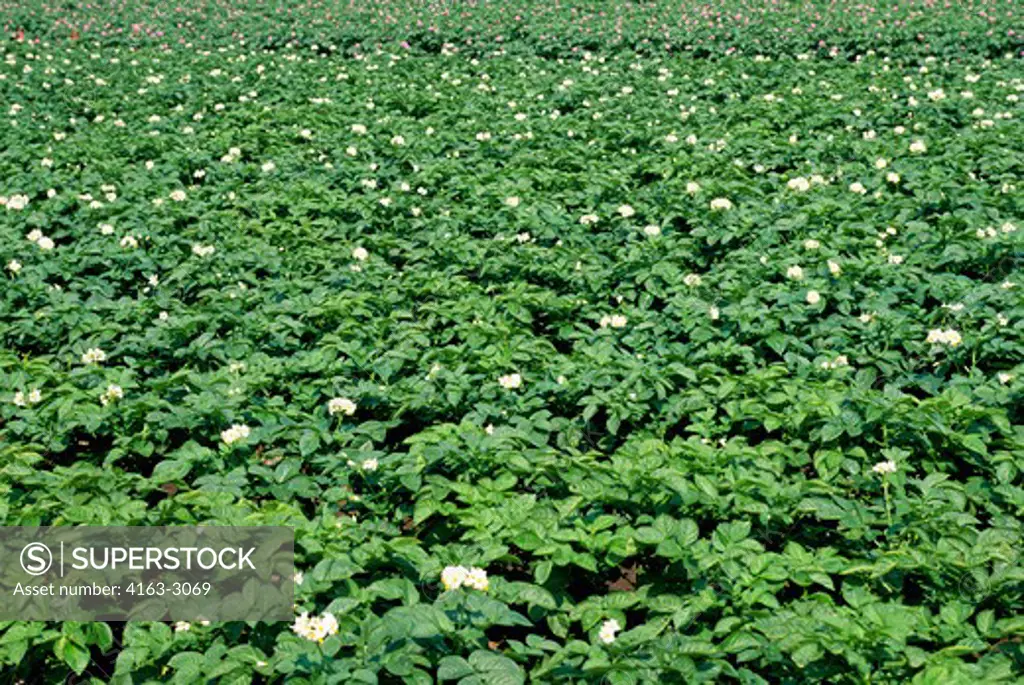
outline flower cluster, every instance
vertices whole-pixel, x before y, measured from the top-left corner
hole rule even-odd
[[[123,398],[124,394],[123,389],[118,385],[114,384],[110,384],[104,392],[100,396],[100,401],[103,406],[105,406],[112,402]]]
[[[55,243],[52,239],[46,236],[39,230],[35,229],[26,236],[29,241],[37,245],[38,248],[42,250],[47,251],[54,249]]]
[[[350,399],[343,397],[336,397],[328,401],[328,413],[332,416],[338,414],[342,414],[348,416],[352,416],[357,409],[356,403]]]
[[[603,623],[599,632],[599,639],[606,644],[610,644],[616,640],[616,634],[621,631],[621,627],[617,620],[611,618]]]
[[[620,329],[626,327],[628,320],[626,316],[618,314],[606,315],[601,318],[598,325],[602,328],[608,328],[608,327]]]
[[[442,572],[441,577],[441,581],[446,591],[452,591],[464,586],[481,591],[487,591],[489,588],[489,579],[486,571],[480,568],[474,567],[468,568],[460,565],[458,566],[447,566]]]
[[[42,396],[39,389],[32,389],[27,395],[22,391],[18,391],[15,393],[12,401],[14,405],[22,408],[41,402]]]
[[[291,630],[297,635],[313,642],[322,643],[326,638],[338,634],[339,624],[333,613],[327,612],[319,616],[309,616],[309,612],[304,612],[296,618]]]
[[[893,460],[886,460],[875,464],[872,468],[872,471],[877,474],[883,475],[888,474],[895,473],[897,469],[897,466]]]
[[[933,329],[928,332],[926,340],[927,343],[935,345],[947,345],[953,347],[958,346],[963,341],[960,333],[953,329]]]
[[[846,355],[839,355],[833,360],[829,361],[827,360],[821,363],[821,368],[828,370],[845,367],[849,365],[848,359]]]
[[[520,374],[516,373],[511,373],[513,374],[504,375],[498,378],[498,382],[501,387],[507,390],[512,390],[520,388],[522,385],[522,378]]]
[[[82,354],[81,359],[82,363],[87,364],[98,364],[106,360],[106,354],[102,349],[96,348],[91,348]]]
[[[243,441],[249,437],[251,430],[249,426],[242,424],[233,424],[231,427],[221,432],[221,438],[224,443],[229,446],[237,442]]]

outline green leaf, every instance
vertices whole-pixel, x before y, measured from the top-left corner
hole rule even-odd
[[[156,483],[165,483],[180,480],[188,474],[192,467],[191,463],[182,460],[170,459],[165,459],[156,465],[151,476],[151,480]]]
[[[470,663],[461,657],[455,656],[446,656],[441,659],[437,671],[437,677],[439,681],[454,680],[473,674],[474,670]]]
[[[525,674],[516,662],[502,655],[485,650],[477,650],[470,654],[469,663],[481,678],[483,682],[489,685],[522,685],[525,681]]]
[[[85,647],[62,636],[54,644],[54,654],[71,669],[76,674],[81,675],[89,665],[91,658],[90,651]]]

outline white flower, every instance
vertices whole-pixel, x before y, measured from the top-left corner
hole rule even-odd
[[[683,278],[684,284],[690,287],[694,287],[698,286],[702,283],[702,279],[699,275],[694,273],[690,273]]]
[[[185,191],[180,189],[172,191],[169,195],[170,199],[176,202],[181,202],[186,199],[186,195]]]
[[[200,257],[205,257],[210,255],[214,253],[215,249],[212,245],[210,246],[206,246],[199,244],[193,244],[192,249],[192,253]]]
[[[221,439],[225,444],[230,445],[246,439],[250,434],[251,430],[247,425],[241,424],[233,424],[230,428],[221,432]]]
[[[613,315],[606,315],[600,320],[599,324],[601,328],[605,328],[609,327],[616,328],[624,328],[627,324],[628,320],[626,316],[617,314]]]
[[[372,472],[377,470],[379,463],[376,458],[370,458],[372,459],[367,459],[362,462],[361,467],[362,470]]]
[[[33,243],[36,243],[44,236],[41,230],[37,229],[34,229],[25,236],[27,240]]]
[[[962,338],[960,333],[952,329],[933,329],[929,331],[926,339],[926,343],[933,344],[942,344],[954,347],[962,343]]]
[[[133,235],[128,235],[121,239],[120,244],[121,248],[133,249],[138,247],[138,241]]]
[[[368,259],[369,255],[368,251],[362,247],[355,247],[352,252],[352,257],[359,261],[364,261]]]
[[[827,264],[830,272],[834,276],[839,276],[841,273],[841,266],[836,262],[832,260],[828,260]]]
[[[339,624],[335,616],[330,612],[326,612],[320,617],[321,629],[325,634],[325,636],[331,636],[337,634],[339,628]]]
[[[391,143],[396,146],[401,146],[405,145],[405,140],[403,136],[397,135],[391,139]]]
[[[629,205],[624,204],[619,207],[617,211],[623,218],[627,218],[632,217],[635,213],[634,208]]]
[[[447,566],[442,572],[441,577],[441,581],[446,591],[458,589],[464,584],[467,579],[469,574],[469,570],[462,566]]]
[[[821,367],[825,369],[834,369],[849,366],[847,355],[839,355],[832,361],[826,361],[821,364]]]
[[[806,178],[798,177],[790,180],[787,184],[787,188],[800,192],[804,192],[810,189],[810,182]]]
[[[276,168],[275,162],[269,161],[261,164],[261,170],[265,173],[273,172]]]
[[[505,375],[498,378],[498,382],[501,387],[508,390],[511,390],[520,388],[522,384],[522,379],[521,375],[517,373],[512,373],[514,374]]]
[[[12,400],[13,404],[19,407],[23,407],[27,406],[27,403],[24,392],[18,390],[14,395]]]
[[[481,591],[487,591],[489,588],[489,582],[487,574],[485,570],[477,567],[471,567],[468,572],[465,579],[463,581],[463,585]]]
[[[659,226],[653,224],[643,227],[643,233],[649,237],[656,237],[661,234],[661,230]]]
[[[37,246],[42,250],[50,250],[54,249],[55,245],[54,241],[48,237],[44,236],[39,238],[36,242]]]
[[[820,294],[816,290],[812,290],[807,292],[806,299],[807,303],[812,305],[816,305],[820,302],[821,298]]]
[[[27,400],[29,404],[35,404],[39,403],[42,399],[41,393],[39,389],[34,389],[29,392]]]
[[[1014,377],[1012,374],[1003,372],[997,374],[998,381],[1002,384],[1008,384]]]
[[[351,416],[355,413],[357,406],[355,402],[347,398],[341,397],[332,398],[328,403],[328,411],[331,416],[341,413],[347,416]]]
[[[891,460],[877,462],[872,468],[872,472],[879,474],[886,474],[895,473],[897,469],[895,462]]]
[[[686,192],[690,194],[695,194],[699,192],[701,188],[699,184],[691,181],[686,184]]]
[[[300,571],[296,571],[293,576],[293,580],[294,584],[299,585],[303,583],[304,578],[304,574]]]
[[[29,204],[29,196],[21,194],[16,194],[8,198],[6,205],[8,210],[22,210]]]
[[[16,274],[20,272],[22,268],[22,264],[18,261],[16,259],[12,259],[7,265],[7,269],[14,274]]]
[[[910,152],[917,153],[923,153],[927,151],[927,147],[921,139],[913,141],[909,147]]]
[[[520,202],[520,198],[516,196],[512,196],[505,198],[504,203],[508,206],[514,208],[519,206]]]
[[[867,193],[867,189],[862,184],[858,182],[854,182],[849,186],[849,190],[853,192],[858,194],[862,194],[862,195]]]
[[[338,621],[329,611],[320,616],[309,617],[308,612],[303,612],[295,621],[292,627],[294,633],[310,641],[321,643],[328,637],[337,634],[339,627]]]
[[[806,239],[803,245],[805,249],[811,250],[820,248],[820,242],[814,239]]]
[[[98,227],[102,235],[112,235],[115,231],[114,226],[108,223],[103,223],[98,225]]]
[[[599,632],[599,639],[606,644],[610,644],[614,642],[616,638],[616,634],[621,631],[621,627],[617,620],[611,619],[604,622]]]
[[[104,351],[98,348],[91,348],[81,355],[81,359],[84,364],[100,363],[106,360],[106,355]]]
[[[713,210],[729,210],[733,208],[733,203],[729,199],[725,198],[714,198],[710,203],[710,208]]]
[[[799,280],[803,279],[804,275],[802,268],[799,265],[789,266],[786,273],[787,277],[793,280]]]
[[[593,214],[587,214],[580,217],[579,223],[583,225],[588,225],[597,223],[599,219],[597,215]]]
[[[177,621],[174,625],[175,632],[186,632],[190,630],[191,626],[190,622],[182,621]]]
[[[365,125],[359,124],[353,124],[351,127],[351,131],[356,134],[360,135],[364,135],[367,133],[367,129]]]
[[[712,321],[717,321],[720,317],[720,313],[719,309],[715,306],[711,306],[709,310],[709,316]]]
[[[900,184],[901,178],[899,174],[895,172],[889,172],[886,176],[887,182],[894,184]]]
[[[888,164],[887,160],[883,158],[877,158],[874,164],[875,168],[880,170],[886,168]]]
[[[101,404],[105,406],[109,403],[123,398],[123,390],[119,385],[113,384],[109,384],[105,392],[100,397]]]
[[[890,254],[887,260],[889,264],[898,265],[902,264],[904,260],[904,257],[900,255]]]

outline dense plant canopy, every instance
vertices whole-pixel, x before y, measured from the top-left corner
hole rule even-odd
[[[1024,142],[1020,18],[1014,3],[525,2],[255,3],[6,3],[0,72],[0,522],[4,525],[287,525],[296,528],[296,623],[0,623],[0,669],[13,680],[59,682],[69,674],[113,682],[286,680],[315,683],[731,682],[930,683],[1013,682],[1024,669],[1024,420],[1024,272],[1022,268]]]

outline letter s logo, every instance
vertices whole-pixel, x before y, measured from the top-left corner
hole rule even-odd
[[[47,545],[39,542],[34,542],[25,546],[22,551],[20,557],[22,567],[29,575],[38,576],[47,572],[52,565],[52,554]]]

